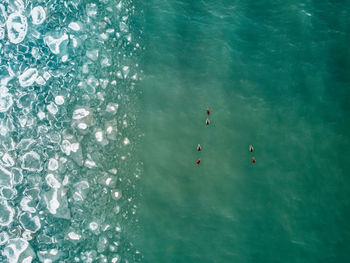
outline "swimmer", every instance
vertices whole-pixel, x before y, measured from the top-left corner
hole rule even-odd
[[[253,164],[257,162],[256,161],[255,157],[252,157],[252,162]]]
[[[207,115],[210,115],[210,111],[211,110],[207,109],[206,110]]]
[[[254,150],[252,145],[249,146],[249,151],[252,152],[254,151],[252,150]]]
[[[210,123],[209,119],[207,117],[206,121],[206,125],[209,125]]]
[[[197,166],[199,166],[200,162],[201,162],[199,158],[196,163]]]
[[[200,144],[198,144],[197,149],[199,151],[201,151],[201,147]]]

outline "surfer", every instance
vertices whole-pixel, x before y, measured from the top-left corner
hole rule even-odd
[[[206,120],[206,125],[209,125],[210,122],[208,118]]]
[[[252,150],[254,150],[252,145],[249,146],[249,151],[252,152],[254,151]]]
[[[196,163],[197,166],[199,166],[200,162],[201,162],[199,158]]]
[[[207,107],[206,111],[207,115],[210,115],[210,111]]]
[[[256,161],[255,157],[252,157],[252,162],[253,164],[257,162]]]
[[[197,149],[199,151],[201,151],[201,147],[200,144],[198,144]]]

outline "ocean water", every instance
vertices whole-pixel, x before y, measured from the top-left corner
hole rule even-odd
[[[0,262],[85,262],[219,263],[282,262],[350,262],[350,207],[348,174],[350,115],[349,99],[350,33],[350,5],[348,1],[293,1],[133,0],[0,0]],[[207,107],[211,110],[209,126],[205,125]],[[203,147],[199,153],[196,148],[199,143]],[[253,145],[254,151],[249,153],[249,145]]]
[[[189,1],[151,0],[140,3],[144,21],[143,42],[144,50],[141,66],[145,73],[140,83],[142,110],[139,128],[144,131],[143,146],[139,153],[143,160],[144,170],[140,185],[143,194],[139,211],[140,222],[143,232],[137,243],[144,256],[144,262],[241,262],[350,262],[349,193],[349,113],[350,55],[348,46],[350,38],[349,1],[217,1],[207,0]],[[207,107],[211,110],[209,127],[205,125]],[[203,150],[198,153],[195,148],[199,142]],[[253,154],[248,151],[250,143],[254,148]],[[195,163],[199,157],[202,161],[198,168]],[[257,159],[254,165],[250,162],[253,156]]]

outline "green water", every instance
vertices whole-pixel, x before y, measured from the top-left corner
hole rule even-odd
[[[151,0],[136,2],[136,7],[141,11],[139,23],[143,25],[143,44],[145,48],[142,59],[143,79],[137,86],[141,89],[138,126],[144,135],[138,154],[143,161],[143,174],[138,186],[142,194],[138,213],[141,232],[134,244],[143,252],[144,262],[241,262],[346,262],[350,261],[349,184],[347,165],[349,158],[349,116],[350,53],[348,47],[350,39],[350,4],[346,1],[220,1],[205,0],[190,1]],[[205,127],[206,107],[211,108],[210,125]],[[199,142],[203,150],[198,154],[196,147]],[[254,153],[247,151],[250,144],[254,145]],[[202,161],[199,167],[194,164],[199,157]],[[253,155],[257,160],[255,164],[250,163]]]
[[[348,167],[350,156],[350,73],[350,5],[349,1],[215,0],[8,0],[0,2],[0,263],[51,263],[114,263],[261,263],[350,263],[350,183]],[[205,125],[207,107],[211,110],[209,127]],[[198,143],[203,147],[201,153],[196,150]],[[254,145],[254,153],[249,152],[249,145]]]

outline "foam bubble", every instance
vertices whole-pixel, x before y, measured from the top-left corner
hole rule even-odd
[[[45,179],[46,179],[47,184],[52,188],[56,188],[57,189],[61,187],[61,183],[57,180],[53,174],[48,174]]]
[[[56,159],[52,158],[49,160],[48,168],[49,170],[54,171],[58,169],[58,161]]]
[[[31,151],[27,153],[22,157],[22,169],[29,170],[27,171],[37,172],[42,170],[41,164],[40,157],[36,152],[32,151]]]
[[[50,102],[50,103],[51,104],[47,105],[47,110],[53,115],[54,115],[58,112],[58,108],[56,104],[54,102]]]
[[[44,37],[44,43],[48,46],[52,53],[56,54],[56,55],[61,53],[63,49],[68,43],[68,35],[65,33],[64,33],[57,38],[52,37],[51,35]]]
[[[95,133],[95,137],[98,142],[102,142],[103,140],[103,135],[102,131],[98,131]]]
[[[82,236],[74,232],[70,232],[69,231],[68,236],[71,240],[79,240],[81,237]]]
[[[34,83],[38,76],[38,72],[37,69],[33,68],[30,68],[26,70],[19,76],[19,82],[22,87],[26,87],[30,86]]]
[[[9,206],[6,200],[1,200],[0,198],[0,226],[8,226],[13,220],[13,219],[15,212],[13,208]]]
[[[69,28],[75,31],[79,31],[81,29],[80,25],[76,22],[71,22],[68,26]]]
[[[33,24],[38,25],[42,23],[46,18],[46,14],[44,8],[40,6],[36,6],[38,7],[34,7],[31,11],[31,15]]]
[[[12,176],[13,178],[12,172],[11,172],[5,168],[0,164],[0,185],[5,186],[13,187],[12,186],[13,182],[12,180]]]
[[[25,212],[19,216],[19,221],[23,227],[25,229],[33,233],[37,232],[41,227],[41,225],[40,220],[38,216],[33,216],[31,213]]]
[[[0,245],[4,245],[9,239],[9,238],[8,234],[4,231],[0,232]]]
[[[83,108],[78,108],[80,109],[76,109],[73,113],[73,117],[71,118],[76,119],[78,119],[76,120],[84,118],[90,114],[91,113],[87,110]]]
[[[11,106],[12,106],[13,102],[12,96],[9,92],[8,94],[8,89],[5,87],[1,86],[0,89],[0,112],[4,112],[8,111]]]
[[[6,199],[9,200],[13,199],[17,194],[17,193],[16,189],[5,186],[3,186],[0,190],[0,196],[1,196]]]
[[[64,101],[64,97],[60,95],[59,95],[55,97],[55,103],[58,105],[63,105],[65,100]]]
[[[8,37],[11,43],[17,44],[23,41],[27,33],[27,26],[28,28],[27,22],[27,18],[23,15],[21,13],[17,12],[18,13],[13,13],[8,17],[6,25],[7,25]]]
[[[128,138],[125,138],[123,142],[125,144],[123,145],[127,145],[131,143],[130,142]]]
[[[93,231],[97,229],[98,228],[98,224],[96,222],[92,222],[89,224],[89,228]]]
[[[20,202],[20,206],[22,211],[30,212],[31,213],[35,213],[36,211],[36,209],[28,204],[33,201],[32,197],[28,196],[24,196]]]
[[[15,163],[12,157],[7,153],[5,153],[2,158],[2,161],[5,167],[12,167]]]
[[[26,250],[29,245],[29,243],[25,240],[21,238],[14,238],[16,239],[11,239],[8,243],[3,252],[3,255],[7,257],[9,263],[17,263],[19,258],[24,251]]]

